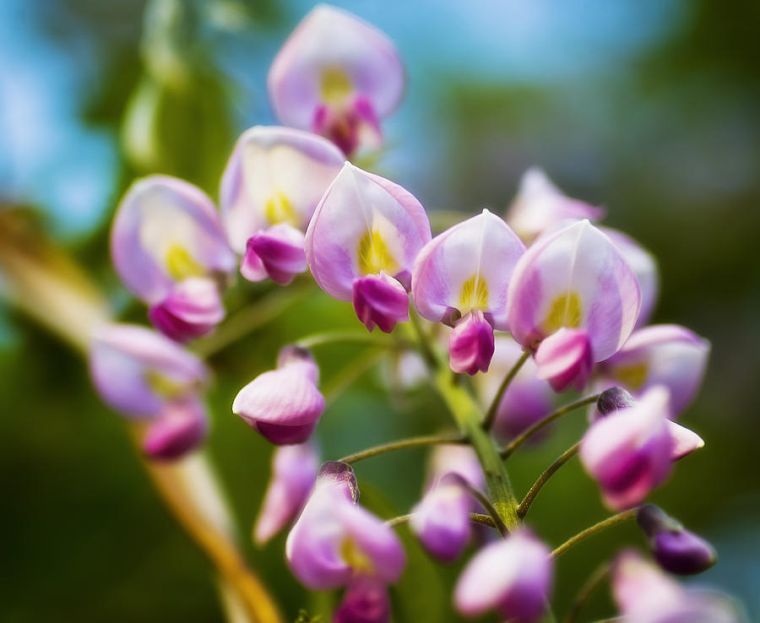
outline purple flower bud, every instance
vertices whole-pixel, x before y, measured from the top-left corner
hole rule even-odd
[[[184,342],[205,335],[211,331],[223,320],[225,313],[221,300],[217,283],[210,278],[188,278],[175,286],[163,301],[149,309],[149,316],[151,323],[165,335],[176,341]]]
[[[207,377],[207,370],[199,359],[171,340],[156,332],[142,326],[123,324],[110,324],[100,328],[93,334],[89,356],[91,373],[98,392],[109,406],[129,417],[150,419],[161,416],[167,404],[188,402],[196,398]]]
[[[188,402],[168,404],[158,418],[151,422],[143,442],[143,448],[147,456],[153,459],[162,460],[171,460],[179,458],[198,447],[206,437],[208,424],[204,408],[199,401],[192,400]]]
[[[317,475],[318,459],[316,451],[310,442],[298,445],[283,446],[276,449],[272,456],[272,474],[254,530],[255,541],[260,545],[266,543],[298,515],[306,501],[313,487]]]
[[[390,604],[387,587],[375,578],[366,576],[359,576],[350,583],[333,618],[333,623],[388,623],[390,619]]]
[[[382,273],[378,275],[370,275],[356,279],[353,285],[353,306],[359,320],[371,331],[378,326],[381,331],[388,333],[392,332],[397,322],[408,320],[408,296],[406,291],[397,280]]]
[[[512,623],[534,623],[540,620],[546,608],[552,586],[553,566],[549,548],[540,541],[527,529],[521,528],[509,535],[506,539],[486,546],[466,566],[455,587],[454,600],[457,610],[462,614],[469,617],[478,616],[490,610],[495,610]]]
[[[718,593],[696,589],[685,589],[654,565],[644,560],[636,551],[626,550],[615,559],[612,569],[612,585],[614,598],[625,621],[632,623],[739,623],[744,620],[728,599]]]
[[[680,575],[688,575],[700,573],[714,565],[717,559],[715,550],[709,543],[697,535],[685,529],[682,524],[669,516],[659,508],[653,505],[645,505],[637,512],[637,520],[641,528],[649,538],[651,548],[655,558],[663,569],[672,573]]]
[[[588,382],[593,368],[593,358],[591,344],[587,332],[583,330],[568,329],[563,327],[542,341],[535,354],[535,360],[538,378],[547,380],[555,391],[560,392],[571,386],[578,390],[582,390]]]
[[[475,375],[478,371],[487,372],[494,352],[494,335],[492,326],[485,318],[481,311],[473,311],[458,322],[449,337],[449,345],[450,367],[454,372]]]
[[[537,354],[547,369],[538,375],[554,380],[555,388],[574,381],[569,372],[575,372],[575,380],[587,376],[587,361],[604,361],[621,348],[634,328],[641,301],[640,291],[636,277],[614,244],[599,230],[584,220],[542,237],[526,251],[517,263],[510,284],[507,302],[508,320],[511,333],[518,343]],[[541,343],[562,329],[585,333],[586,346],[581,338],[581,333],[572,333],[560,339],[540,356]]]
[[[462,485],[462,479],[458,474],[448,473],[438,480],[413,509],[410,527],[430,554],[445,562],[453,561],[460,555],[469,541],[471,533],[470,518],[472,503],[470,495]]]
[[[413,263],[419,251],[430,239],[430,227],[424,209],[414,197],[402,188],[383,178],[365,172],[347,162],[324,195],[307,229],[305,248],[309,267],[317,284],[330,295],[340,300],[352,301],[363,322],[384,328],[406,316],[406,287]],[[391,283],[391,277],[398,282],[398,286]]]
[[[664,385],[670,390],[672,415],[677,416],[690,404],[701,385],[710,351],[710,343],[687,329],[676,325],[654,325],[635,331],[627,341],[621,350],[600,366],[600,374],[611,382],[624,387],[637,396],[656,385]]]
[[[304,237],[303,233],[287,224],[280,224],[253,234],[247,243],[246,252],[241,265],[241,274],[250,281],[260,281],[268,277],[280,285],[288,285],[299,274],[306,270],[306,259],[303,246],[304,242]]]
[[[580,451],[581,460],[587,472],[600,484],[606,504],[615,509],[628,508],[640,503],[649,493],[669,476],[673,462],[685,452],[700,447],[701,440],[698,436],[668,420],[669,408],[668,390],[662,386],[650,389],[634,406],[616,411],[594,422],[584,436]],[[681,436],[686,437],[685,442],[678,441]]]
[[[509,208],[506,219],[509,224],[526,243],[530,243],[540,235],[558,226],[582,219],[599,220],[604,217],[605,210],[569,197],[562,193],[551,181],[542,169],[534,167],[527,170],[522,177],[517,195]]]
[[[297,444],[305,442],[311,435],[325,407],[324,398],[317,388],[316,367],[310,359],[285,357],[283,365],[274,370],[261,374],[239,391],[232,405],[232,411],[271,442],[278,445]]]
[[[476,489],[482,489],[485,485],[485,479],[481,465],[473,448],[467,445],[441,445],[436,447],[430,452],[426,489],[430,489],[441,479],[448,474],[455,474],[463,479],[472,487]],[[473,507],[469,510],[474,510],[475,500],[471,500]]]
[[[632,407],[635,403],[633,396],[624,389],[617,387],[612,387],[602,392],[596,404],[596,408],[597,416],[605,416],[616,411]],[[595,416],[593,419],[597,419]]]
[[[339,463],[328,463],[323,467],[310,497],[287,539],[286,556],[289,567],[302,584],[313,590],[326,590],[345,586],[358,576],[369,576],[384,584],[394,582],[401,576],[405,563],[405,555],[400,542],[393,529],[355,503],[351,483],[353,473],[349,466]]]
[[[387,116],[395,109],[403,93],[404,71],[393,43],[380,31],[346,11],[326,5],[318,5],[306,16],[288,39],[271,66],[268,79],[269,94],[277,116],[285,125],[317,131],[333,139],[348,154],[377,146],[380,134],[378,120]]]

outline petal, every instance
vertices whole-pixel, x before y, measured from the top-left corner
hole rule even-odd
[[[632,334],[619,352],[602,365],[601,370],[604,377],[622,385],[637,395],[656,385],[667,386],[671,394],[671,405],[674,415],[678,415],[691,403],[702,382],[710,351],[710,343],[684,327],[673,325],[654,325],[639,330]]]
[[[214,280],[207,278],[188,278],[176,285],[161,303],[150,308],[149,317],[154,326],[171,339],[182,342],[208,334],[223,320],[225,313],[219,293],[218,285]]]
[[[671,457],[672,462],[678,460],[697,450],[702,448],[705,444],[704,440],[697,434],[689,429],[669,420],[667,423],[673,442],[673,447]]]
[[[640,288],[642,300],[641,308],[636,327],[642,327],[647,323],[653,311],[659,295],[659,273],[657,264],[654,256],[638,244],[633,238],[622,232],[609,228],[603,227],[599,229],[608,236],[616,246],[630,266],[637,278]]]
[[[248,240],[246,254],[241,269],[243,276],[252,281],[259,281],[262,272],[280,285],[288,285],[299,274],[306,271],[307,267],[304,249],[304,235],[298,230],[287,224],[281,224],[256,233]]]
[[[656,612],[661,612],[681,600],[684,592],[680,585],[661,571],[653,564],[646,561],[636,552],[632,550],[626,550],[617,556],[612,566],[612,585],[615,601],[620,609],[621,613],[637,621],[657,621],[653,616]],[[638,616],[643,618],[634,618]]]
[[[94,383],[105,402],[124,415],[135,417],[154,417],[159,415],[166,403],[195,396],[207,376],[207,371],[201,360],[171,340],[154,331],[137,325],[113,324],[101,327],[93,334],[90,349],[90,368]]]
[[[201,190],[186,182],[172,177],[155,175],[140,179],[132,185],[120,203],[111,231],[111,254],[118,274],[129,290],[148,304],[158,304],[168,296],[175,283],[190,277],[212,276],[216,272],[228,273],[234,268],[234,255],[229,248],[213,203]]]
[[[457,474],[476,489],[482,489],[485,485],[485,480],[482,468],[473,449],[465,445],[441,445],[434,448],[430,454],[428,470],[427,487],[431,487],[441,478],[449,473]]]
[[[605,216],[605,210],[564,195],[551,181],[542,169],[534,167],[527,170],[522,177],[517,195],[509,208],[506,221],[523,240],[530,242],[543,233],[568,222],[582,219],[599,220]]]
[[[295,518],[305,503],[315,483],[318,466],[317,453],[310,443],[298,445],[283,446],[276,449],[272,458],[272,478],[266,492],[263,504],[255,524],[254,535],[256,542],[260,545],[265,543],[280,531],[284,526]]]
[[[361,96],[367,99],[380,117],[385,117],[393,111],[401,99],[404,85],[404,71],[393,43],[382,32],[348,12],[328,5],[318,5],[302,21],[288,39],[272,64],[268,78],[268,91],[277,116],[286,125],[306,129],[311,127],[318,107],[324,103],[339,107],[346,98]]]
[[[353,306],[360,321],[371,331],[377,326],[385,333],[392,332],[397,322],[408,320],[408,296],[406,291],[397,280],[385,274],[371,275],[356,279],[353,285]]]
[[[157,460],[172,460],[180,458],[198,447],[206,437],[208,429],[208,424],[204,408],[197,400],[184,403],[173,403],[166,406],[159,417],[152,422],[143,441],[143,449],[150,458]]]
[[[365,576],[359,576],[351,581],[341,602],[334,615],[333,623],[389,623],[391,606],[386,585],[376,578]]]
[[[591,375],[593,364],[593,355],[588,336],[585,331],[567,329],[563,327],[541,342],[535,354],[535,359],[538,378],[547,380],[555,391],[560,392],[571,386],[579,391],[583,389]]]
[[[308,264],[315,279],[321,288],[339,300],[352,300],[353,281],[359,277],[383,272],[391,276],[410,271],[416,256],[425,243],[430,240],[430,228],[424,209],[414,197],[402,188],[385,179],[365,172],[347,162],[323,197],[309,225],[305,245]]]
[[[474,311],[461,319],[450,334],[449,341],[449,357],[451,370],[457,373],[465,373],[471,375],[481,372],[487,372],[494,352],[494,335],[492,326],[485,319],[481,311]]]
[[[285,223],[304,231],[320,199],[344,163],[345,158],[338,148],[329,141],[310,132],[277,126],[257,126],[246,131],[239,139],[224,172],[220,194],[223,220],[231,246],[239,254],[245,253],[247,240],[255,233],[274,225]]]
[[[640,306],[640,293],[636,278],[618,250],[607,237],[587,221],[580,221],[537,241],[520,259],[514,272],[508,294],[508,319],[511,332],[517,341],[527,348],[535,348],[539,342],[561,328],[583,329],[588,333],[594,361],[605,360],[619,349],[633,330]]]
[[[524,245],[503,220],[484,209],[482,213],[454,226],[430,241],[420,253],[414,267],[412,279],[415,305],[423,317],[435,322],[441,321],[450,309],[458,309],[462,316],[474,310],[490,313],[493,318],[495,328],[507,331],[506,320],[507,294],[510,279],[517,261],[525,251]]]

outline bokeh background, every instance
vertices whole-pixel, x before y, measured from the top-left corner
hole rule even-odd
[[[502,213],[528,165],[542,165],[567,193],[608,207],[610,224],[628,231],[659,257],[663,294],[654,320],[685,324],[713,341],[712,360],[701,396],[683,419],[707,440],[706,448],[683,464],[655,500],[717,545],[721,562],[695,582],[720,587],[742,600],[752,620],[760,620],[760,508],[758,378],[760,371],[760,43],[760,5],[752,0],[504,0],[336,1],[385,30],[396,42],[408,68],[408,92],[402,107],[386,126],[389,145],[378,169],[414,192],[430,210],[472,212],[485,206]],[[221,169],[237,134],[250,125],[274,122],[265,91],[265,75],[277,48],[313,2],[262,0],[3,0],[0,4],[0,212],[2,228],[21,227],[35,242],[42,234],[81,264],[121,318],[141,320],[144,312],[121,289],[107,259],[107,224],[120,195],[133,176],[157,170],[180,175],[216,194]],[[156,496],[120,420],[94,396],[82,357],[9,303],[0,306],[0,559],[0,617],[4,621],[220,621],[222,616],[208,562],[176,525]],[[209,451],[229,495],[249,562],[272,588],[292,621],[300,607],[317,613],[331,596],[307,597],[283,565],[283,538],[258,551],[247,538],[268,476],[269,447],[230,413],[231,398],[242,384],[271,364],[279,344],[327,326],[355,326],[346,307],[315,295],[214,356],[213,429]],[[335,401],[319,426],[323,455],[331,458],[380,441],[425,431],[446,421],[440,405],[424,390],[389,398],[377,374],[369,374]],[[555,544],[605,514],[595,489],[574,462],[553,479],[531,511],[535,530]],[[421,487],[423,452],[411,451],[363,463],[356,469],[367,496],[388,511],[405,512]],[[440,568],[415,551],[415,575],[401,586],[399,621],[450,621],[450,584],[458,568]],[[556,601],[561,613],[595,563],[623,539],[642,545],[635,528],[621,528],[575,549],[561,560]],[[524,491],[537,472],[580,435],[582,416],[566,421],[545,445],[517,456],[511,469],[518,491]],[[347,348],[318,352],[327,384],[362,352]],[[228,295],[231,308],[254,307],[264,289],[240,284]],[[610,615],[603,590],[588,609],[588,617]],[[0,273],[0,294],[9,286]]]

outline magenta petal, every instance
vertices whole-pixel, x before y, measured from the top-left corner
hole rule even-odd
[[[382,133],[379,122],[371,103],[366,98],[359,96],[349,103],[337,109],[326,105],[321,105],[316,109],[312,130],[316,133],[329,139],[349,157],[361,151],[370,151],[378,149],[382,143]]]
[[[472,448],[466,445],[441,445],[435,447],[430,454],[428,470],[427,485],[428,489],[435,485],[445,474],[456,474],[476,489],[483,489],[485,485],[485,480],[482,468],[475,452]]]
[[[179,458],[198,447],[206,437],[208,425],[204,409],[200,403],[194,401],[188,403],[168,404],[160,416],[151,424],[143,441],[143,450],[150,458],[158,460],[171,460]]]
[[[472,505],[470,495],[462,486],[460,478],[453,474],[447,474],[440,479],[425,495],[421,501],[412,511],[412,517],[410,521],[410,528],[416,534],[427,551],[436,558],[446,562],[454,561],[463,551],[470,539],[471,532],[470,515]]]
[[[242,275],[252,281],[260,281],[261,268],[272,280],[281,285],[287,285],[294,279],[296,275],[305,271],[307,267],[304,249],[304,234],[289,225],[281,224],[256,233],[248,240],[245,258],[241,270]]]
[[[408,296],[406,291],[397,280],[384,274],[367,276],[356,279],[353,286],[353,303],[355,311],[360,321],[371,331],[377,326],[382,332],[391,333],[397,322],[408,320]]]
[[[584,388],[590,376],[593,366],[593,357],[590,341],[586,332],[582,330],[575,330],[562,328],[541,342],[536,352],[535,357],[538,378],[547,380],[555,391],[562,391],[570,386],[580,390]]]
[[[364,576],[360,576],[351,581],[333,618],[333,623],[388,623],[390,619],[390,602],[386,585],[375,578]]]
[[[149,317],[153,325],[163,333],[172,339],[182,342],[208,334],[223,320],[225,313],[216,282],[207,278],[191,278],[181,282],[174,287],[167,298],[159,304],[149,308]]]
[[[473,375],[479,372],[487,372],[494,352],[494,335],[492,326],[485,318],[482,312],[474,311],[458,322],[449,337],[449,360],[451,369],[455,372]]]

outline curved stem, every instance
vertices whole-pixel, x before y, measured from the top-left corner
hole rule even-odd
[[[519,371],[530,356],[529,352],[525,350],[520,357],[507,374],[503,380],[490,404],[489,408],[483,421],[483,429],[490,430],[495,420],[502,399],[506,391]]]
[[[563,623],[576,623],[579,619],[580,612],[591,596],[607,577],[610,571],[610,567],[609,563],[605,562],[596,569],[588,578],[579,591]]]
[[[359,378],[366,373],[387,354],[384,350],[368,349],[368,351],[350,362],[333,376],[327,384],[326,382],[322,390],[327,406],[333,404],[346,388]]]
[[[486,495],[471,485],[466,480],[461,479],[460,485],[483,506],[487,513],[492,519],[494,525],[498,530],[502,536],[506,536],[509,532],[502,519]]]
[[[502,449],[500,453],[502,458],[506,459],[518,448],[522,445],[533,435],[537,432],[561,417],[579,408],[593,403],[597,401],[600,394],[594,394],[594,395],[583,398],[563,406],[559,408],[544,418],[540,420],[528,428],[522,433],[516,437]]]
[[[589,527],[575,535],[553,550],[552,554],[552,558],[557,558],[578,543],[606,529],[635,517],[639,507],[636,507],[613,515]]]
[[[375,446],[366,449],[343,457],[339,461],[351,464],[389,452],[395,451],[400,449],[434,445],[451,444],[459,444],[466,443],[465,439],[462,435],[455,433],[448,434],[428,435],[414,437],[398,440]]]
[[[411,342],[404,340],[393,339],[385,335],[371,334],[365,331],[360,332],[353,330],[335,330],[308,335],[295,341],[295,344],[304,348],[311,348],[339,343],[358,344],[362,344],[391,349],[396,349],[402,346],[414,346]]]
[[[487,514],[477,513],[470,513],[470,522],[487,526],[493,528],[497,528],[493,518]],[[384,523],[391,527],[395,527],[409,522],[414,514],[411,513],[398,516],[388,520]]]
[[[525,516],[534,500],[547,481],[568,461],[578,453],[580,446],[580,441],[569,448],[564,452],[542,472],[530,488],[523,499],[518,506],[517,513],[521,519]]]

